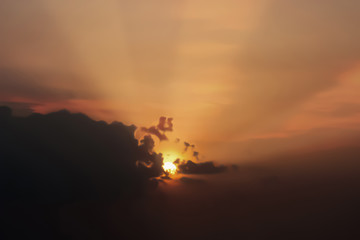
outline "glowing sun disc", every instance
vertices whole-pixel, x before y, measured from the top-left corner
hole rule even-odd
[[[171,162],[166,162],[163,164],[163,168],[166,173],[171,174],[175,174],[177,170],[177,168],[175,164]]]

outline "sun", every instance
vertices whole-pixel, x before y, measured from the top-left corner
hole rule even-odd
[[[166,174],[168,174],[172,175],[176,174],[177,170],[177,167],[175,163],[174,165],[174,161],[179,158],[180,158],[179,154],[178,154],[174,152],[166,152],[164,153],[163,154],[164,159],[163,164],[163,168]]]
[[[175,174],[177,171],[177,167],[174,163],[170,162],[166,162],[163,164],[163,168],[165,172],[171,175]]]

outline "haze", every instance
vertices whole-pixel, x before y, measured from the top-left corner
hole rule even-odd
[[[359,1],[314,0],[298,1],[278,0],[172,1],[159,0],[147,1],[75,1],[36,0],[19,1],[5,0],[0,2],[0,101],[15,108],[19,114],[27,114],[33,111],[43,113],[65,108],[75,112],[83,112],[96,119],[109,121],[120,120],[128,124],[132,123],[138,126],[150,126],[162,115],[174,117],[176,125],[172,136],[190,140],[195,143],[205,159],[215,159],[220,162],[239,162],[290,150],[307,148],[316,144],[341,144],[354,136],[354,130],[359,130],[360,114],[360,60]]]

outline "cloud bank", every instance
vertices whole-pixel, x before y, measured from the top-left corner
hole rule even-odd
[[[70,221],[75,213],[71,206],[87,202],[107,202],[113,199],[120,199],[123,208],[135,209],[134,201],[144,195],[149,187],[157,184],[149,178],[159,176],[163,173],[162,166],[162,155],[153,152],[153,139],[149,136],[145,137],[139,145],[134,136],[135,126],[127,126],[119,122],[108,124],[102,121],[94,121],[82,113],[72,114],[65,110],[44,115],[35,113],[27,117],[14,117],[10,108],[6,107],[0,107],[0,135],[1,183],[0,190],[2,197],[1,204],[6,210],[2,217],[8,222],[9,227],[5,234],[9,236],[26,237],[21,234],[32,234],[39,239],[55,239],[62,233],[57,224],[59,211]],[[130,212],[125,214],[121,229],[125,231],[127,227],[134,227],[134,223],[127,223]],[[69,208],[68,212],[62,212],[64,208]]]

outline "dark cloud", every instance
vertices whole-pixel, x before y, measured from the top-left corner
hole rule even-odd
[[[39,239],[263,239],[339,239],[351,239],[358,234],[359,197],[356,189],[360,187],[359,160],[360,154],[359,135],[347,146],[287,153],[249,163],[238,164],[232,168],[237,169],[223,174],[227,168],[223,166],[215,166],[213,162],[195,163],[191,161],[184,163],[177,159],[182,174],[200,174],[196,176],[187,176],[179,179],[180,184],[165,184],[169,179],[154,180],[152,177],[161,175],[162,155],[153,151],[154,141],[151,135],[146,135],[139,144],[134,137],[135,126],[127,126],[119,122],[110,124],[100,121],[95,121],[82,114],[72,114],[67,111],[45,114],[33,114],[28,117],[14,117],[8,107],[0,107],[0,188],[2,213],[0,217],[2,221],[1,239],[25,239],[30,236]],[[201,174],[208,174],[205,179]]]
[[[155,143],[151,136],[150,135],[146,135],[140,142],[140,143],[137,155],[138,166],[140,171],[143,176],[150,177],[157,177],[163,174],[164,172],[162,167],[163,163],[163,158],[162,153],[157,154],[153,150]]]
[[[173,124],[172,122],[173,118],[167,118],[162,116],[161,118],[160,116],[159,122],[157,126],[158,129],[165,132],[166,131],[173,131]]]
[[[187,151],[189,147],[194,148],[195,148],[195,145],[193,144],[187,143],[189,142],[184,142],[185,147],[184,152],[188,152]]]
[[[194,150],[193,155],[197,160],[199,160],[199,152],[195,151]]]
[[[10,108],[0,106],[0,190],[1,196],[2,218],[7,224],[3,227],[7,230],[0,233],[6,235],[4,239],[23,239],[30,236],[39,239],[64,239],[63,235],[81,234],[77,239],[104,239],[103,231],[109,231],[107,226],[101,220],[107,213],[115,200],[119,216],[117,220],[117,232],[111,232],[111,239],[142,237],[146,233],[137,233],[131,230],[137,227],[147,230],[152,231],[141,217],[133,221],[134,212],[139,210],[134,201],[144,195],[149,187],[156,186],[157,182],[149,178],[159,176],[163,173],[162,168],[162,155],[152,151],[154,143],[150,136],[146,136],[139,145],[134,136],[135,126],[127,126],[119,122],[108,124],[102,121],[95,121],[83,114],[72,114],[65,110],[44,115],[40,114],[32,114],[27,117],[13,117]],[[92,218],[96,225],[91,225],[86,219]],[[138,162],[145,163],[137,165]]]
[[[141,130],[145,132],[156,136],[161,141],[168,140],[167,136],[165,134],[166,131],[173,131],[173,122],[172,124],[173,118],[167,118],[162,116],[162,117],[159,118],[159,122],[157,126],[152,126],[148,128],[144,127],[141,128]]]
[[[12,110],[12,114],[15,116],[27,116],[33,113],[33,107],[40,105],[35,103],[19,102],[5,102],[7,101],[1,102],[0,100],[0,106],[5,105],[11,108]]]
[[[149,128],[143,127],[142,126],[141,130],[147,133],[154,135],[159,138],[160,141],[168,140],[167,136],[159,131],[160,130],[153,126]]]
[[[214,174],[223,172],[227,170],[227,167],[223,166],[224,165],[219,166],[215,166],[213,162],[209,162],[195,163],[192,161],[190,160],[185,163],[182,163],[178,165],[179,172],[186,174]]]
[[[144,137],[140,142],[140,146],[141,150],[143,148],[145,152],[152,153],[153,151],[153,147],[154,149],[155,143],[153,139],[152,139],[150,135],[148,135]]]

